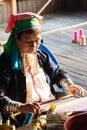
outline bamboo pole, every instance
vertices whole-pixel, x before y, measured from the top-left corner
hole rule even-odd
[[[41,14],[45,8],[49,5],[52,0],[48,0],[41,8],[37,13],[37,14]]]

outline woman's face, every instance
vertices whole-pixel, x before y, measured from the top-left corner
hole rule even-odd
[[[40,44],[41,40],[41,34],[28,34],[24,33],[24,35],[23,33],[19,41],[16,36],[15,34],[16,43],[18,47],[20,52],[28,53],[32,53],[36,52]]]

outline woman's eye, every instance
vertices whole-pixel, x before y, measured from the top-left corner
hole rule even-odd
[[[28,41],[23,42],[26,44],[32,44],[34,42]]]
[[[36,40],[36,41],[24,41],[25,44],[34,44],[36,42],[37,44],[40,43],[40,40]]]

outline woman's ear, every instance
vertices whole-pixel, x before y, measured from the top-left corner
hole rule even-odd
[[[15,32],[14,36],[17,41],[17,34]]]
[[[19,40],[16,33],[15,32],[14,37],[17,43]]]

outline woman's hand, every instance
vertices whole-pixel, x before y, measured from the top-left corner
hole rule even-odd
[[[40,105],[37,103],[25,103],[18,106],[18,112],[24,113],[25,114],[29,114],[27,113],[31,112],[35,114],[37,113],[37,109],[38,111],[38,115],[40,115],[42,110],[41,109]]]
[[[68,92],[74,96],[76,97],[81,96],[85,96],[87,93],[87,91],[85,89],[78,85],[72,84],[73,85],[69,85],[67,88]]]

